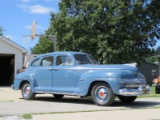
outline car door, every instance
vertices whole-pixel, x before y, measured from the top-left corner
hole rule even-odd
[[[37,85],[36,90],[39,91],[50,91],[52,90],[53,80],[53,69],[54,57],[52,56],[47,56],[43,58],[40,63],[40,67],[37,69],[36,74],[36,85],[37,83],[36,87]]]
[[[77,75],[77,70],[75,68],[73,60],[68,56],[64,56],[64,55],[62,56],[57,56],[56,59],[56,65],[54,66],[53,75],[53,89],[51,89],[55,92],[67,93],[71,93],[77,88],[77,84],[78,84],[76,73]]]

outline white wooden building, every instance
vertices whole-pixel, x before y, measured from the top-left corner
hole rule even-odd
[[[3,36],[0,36],[0,86],[7,86],[12,84],[13,83],[13,79],[15,75],[16,75],[18,70],[22,68],[24,63],[24,58],[28,51],[28,50],[14,42],[10,40]]]

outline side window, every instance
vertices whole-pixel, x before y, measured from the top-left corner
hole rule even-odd
[[[59,66],[69,66],[74,64],[73,60],[71,60],[73,59],[68,56],[57,56],[56,65]]]
[[[44,57],[41,62],[41,66],[52,66],[53,64],[53,60],[54,60],[53,56],[48,56],[50,57]]]
[[[38,59],[34,60],[31,64],[31,66],[39,66],[40,60],[41,59]]]
[[[75,58],[79,64],[92,64],[92,63],[88,57],[89,56],[81,54],[77,54],[73,56],[75,57]]]

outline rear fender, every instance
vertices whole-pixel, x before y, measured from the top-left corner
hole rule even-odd
[[[34,89],[36,86],[35,75],[33,74],[21,74],[21,73],[17,75],[14,80],[14,89],[17,90],[22,88],[20,87],[22,87],[24,83],[28,82],[30,84],[33,91],[34,93]]]

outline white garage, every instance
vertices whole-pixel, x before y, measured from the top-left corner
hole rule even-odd
[[[3,36],[0,36],[0,86],[8,86],[12,84],[13,83],[13,79],[14,77],[17,73],[17,71],[23,67],[24,59],[24,57],[27,53],[28,52],[27,49],[8,39]]]

